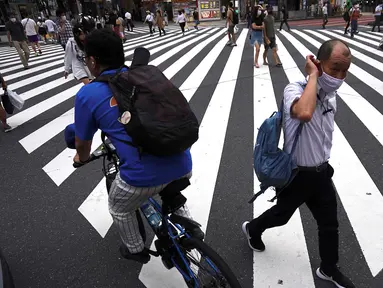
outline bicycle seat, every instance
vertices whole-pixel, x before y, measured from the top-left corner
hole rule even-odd
[[[188,178],[183,178],[176,180],[167,185],[159,194],[161,196],[162,202],[162,212],[165,214],[169,214],[174,212],[184,205],[187,201],[186,197],[181,194],[181,190],[182,191],[187,188],[190,184],[190,182]]]

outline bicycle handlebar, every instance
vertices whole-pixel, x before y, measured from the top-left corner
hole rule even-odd
[[[108,156],[108,148],[110,152],[111,151],[112,154],[116,154],[115,149],[110,142],[111,141],[106,141],[105,145],[103,144],[90,155],[89,159],[85,162],[84,163],[74,162],[73,165],[74,168],[79,168],[85,165],[102,157],[104,157]],[[107,149],[105,146],[106,144],[108,147]]]

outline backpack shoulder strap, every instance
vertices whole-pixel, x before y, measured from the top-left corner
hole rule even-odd
[[[109,81],[114,74],[109,75],[107,74],[103,74],[105,75],[100,75],[93,80],[92,82],[102,82],[109,83]]]
[[[109,83],[110,79],[114,77],[116,75],[120,73],[123,68],[128,68],[129,70],[129,67],[125,65],[123,65],[115,72],[117,73],[108,74],[104,74],[100,75],[93,80],[93,82],[104,82]]]
[[[291,150],[290,155],[294,153],[297,143],[299,137],[302,131],[304,124],[304,122],[300,122],[300,123],[297,129],[294,140],[293,145]],[[283,119],[280,121],[283,121],[284,107],[284,97],[283,97],[281,102],[280,111],[281,115],[282,115],[281,119]],[[297,83],[304,89],[305,89],[307,85],[307,81],[303,82],[295,82]]]

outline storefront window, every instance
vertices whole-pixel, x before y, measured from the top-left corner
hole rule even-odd
[[[202,0],[200,1],[199,2],[199,9],[200,19],[201,21],[206,20],[220,20],[221,18],[220,5],[220,1],[218,0]]]
[[[174,0],[176,1],[172,1],[173,16],[175,20],[178,14],[178,11],[183,9],[185,12],[188,19],[186,20],[191,21],[193,20],[192,16],[193,12],[197,7],[196,1],[178,0]]]

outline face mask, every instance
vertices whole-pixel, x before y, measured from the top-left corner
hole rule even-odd
[[[11,18],[9,19],[13,22],[16,22],[16,18]]]
[[[262,13],[262,11],[258,10],[257,13],[257,14],[259,17]]]
[[[324,72],[322,72],[322,74],[318,79],[318,83],[323,90],[327,93],[335,92],[335,91],[339,89],[339,87],[343,84],[344,80],[345,79],[341,79],[335,78],[331,76]]]
[[[64,21],[66,21],[66,16],[61,16],[61,20]]]

